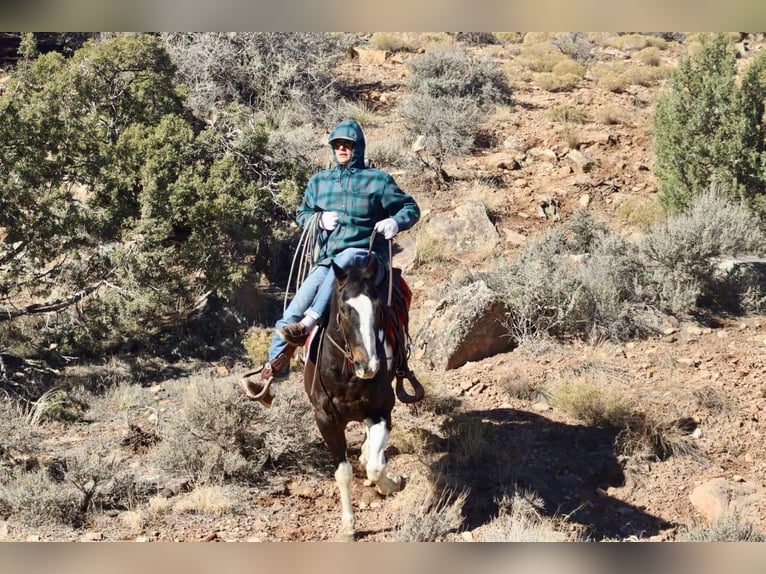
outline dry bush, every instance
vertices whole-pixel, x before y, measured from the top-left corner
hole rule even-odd
[[[578,63],[583,64],[587,62],[592,58],[593,46],[593,41],[587,34],[580,32],[566,32],[557,34],[551,41],[551,44],[556,47],[559,51]]]
[[[594,113],[594,117],[597,123],[607,125],[618,125],[626,122],[627,115],[623,107],[613,105],[607,105],[609,106],[599,107]]]
[[[532,402],[542,399],[547,399],[550,393],[547,388],[544,380],[531,378],[518,371],[504,377],[496,384],[512,398]]]
[[[550,92],[557,92],[570,91],[576,87],[580,82],[582,77],[575,74],[537,73],[533,75],[533,82],[540,88]]]
[[[514,44],[518,44],[523,42],[524,36],[521,32],[495,32],[494,34],[498,39],[502,43]]]
[[[64,524],[77,527],[83,525],[84,517],[81,508],[82,497],[80,492],[72,485],[66,482],[54,481],[46,468],[38,468],[30,472],[23,472],[13,479],[0,486],[0,503],[11,511],[23,524],[34,527],[56,524]]]
[[[262,364],[268,357],[268,351],[272,339],[273,329],[269,328],[255,327],[251,327],[245,335],[242,342],[244,347],[247,352],[249,357],[257,364]]]
[[[615,211],[616,218],[623,223],[640,229],[643,231],[648,231],[665,220],[665,215],[661,205],[654,197],[635,196],[631,196],[619,205]]]
[[[426,32],[418,35],[418,40],[422,47],[426,49],[444,49],[453,46],[456,41],[454,35],[444,32]]]
[[[467,493],[463,492],[456,494],[449,490],[440,490],[433,488],[428,495],[406,513],[396,531],[394,540],[398,542],[433,542],[442,541],[446,535],[457,532],[462,523],[462,510],[467,498]]]
[[[577,529],[571,528],[565,517],[555,515],[551,517],[546,516],[544,509],[544,501],[532,492],[516,491],[511,494],[506,494],[496,501],[498,508],[498,514],[486,525],[480,528],[478,541],[485,542],[580,542],[585,541]]]
[[[561,76],[575,76],[579,78],[584,77],[586,70],[585,66],[575,60],[565,59],[559,62],[553,67],[552,72],[554,75]]]
[[[730,397],[722,389],[712,386],[704,386],[693,391],[692,394],[698,407],[705,409],[714,414],[724,414],[729,417],[735,414],[737,409]]]
[[[397,130],[393,133],[386,133],[383,138],[379,135],[367,144],[365,155],[378,167],[382,169],[399,168],[405,168],[416,164],[416,159],[409,146],[406,140],[406,136]]]
[[[260,403],[244,399],[235,389],[232,378],[210,380],[197,376],[189,379],[180,411],[168,418],[162,433],[162,442],[149,454],[157,466],[172,475],[188,479],[198,485],[220,484],[227,481],[254,482],[265,478],[263,470],[266,465],[282,468],[306,467],[312,460],[318,463],[325,458],[323,450],[310,443],[317,435],[309,403],[303,397],[303,390],[287,381],[278,384],[277,396],[271,409],[264,409]]]
[[[574,105],[565,103],[555,105],[547,111],[547,116],[553,121],[560,123],[576,123],[581,124],[587,122],[587,115],[582,109]]]
[[[374,108],[373,104],[363,101],[342,101],[330,114],[333,123],[339,122],[345,119],[353,119],[364,128],[373,128],[381,125],[381,117]]]
[[[527,69],[536,72],[552,72],[555,66],[560,62],[569,58],[549,43],[527,43],[526,38],[520,54],[516,59],[517,62]]]
[[[766,542],[766,532],[756,524],[735,514],[729,513],[711,524],[695,524],[687,527],[685,532],[681,535],[681,540],[691,542]]]
[[[0,397],[0,468],[11,467],[15,465],[17,460],[23,459],[36,452],[37,436],[36,430],[29,422],[26,412],[17,402],[7,397]]]
[[[625,78],[631,85],[652,86],[671,76],[671,68],[658,66],[656,67],[632,67],[627,69],[623,74]]]
[[[218,485],[208,485],[206,486],[200,486],[176,500],[172,507],[173,512],[177,514],[197,514],[219,516],[232,512],[236,506],[235,499],[226,488]]]
[[[645,65],[655,67],[660,65],[661,59],[660,51],[657,47],[651,46],[640,50],[633,55],[633,57]]]
[[[623,50],[632,51],[636,51],[641,50],[647,47],[655,47],[659,49],[666,49],[668,42],[660,37],[637,34],[628,34],[614,37],[606,40],[606,44],[612,47]]]
[[[420,232],[416,238],[416,251],[415,262],[417,266],[423,266],[442,263],[447,263],[452,260],[451,251],[451,247],[443,240],[426,233]]]
[[[621,456],[645,458],[662,461],[666,460],[671,457],[685,457],[700,462],[704,460],[704,455],[700,452],[697,442],[691,435],[688,423],[683,420],[676,420],[669,422],[660,421],[655,416],[640,412],[634,412],[627,420],[625,426],[616,439],[616,447]]]
[[[597,84],[599,87],[614,93],[623,93],[631,83],[627,77],[623,74],[607,73],[598,78]]]
[[[369,44],[371,48],[392,52],[409,52],[417,50],[418,46],[414,44],[411,38],[403,34],[386,32],[375,32],[370,39]]]
[[[638,244],[638,260],[644,270],[640,277],[640,291],[643,299],[661,309],[668,309],[674,312],[683,312],[711,302],[728,300],[732,295],[729,291],[733,286],[719,278],[715,272],[716,258],[725,255],[763,254],[766,242],[756,217],[743,206],[735,203],[713,190],[698,196],[688,212],[670,217],[665,224],[656,226]]]
[[[633,416],[633,410],[627,398],[613,391],[602,388],[586,380],[581,379],[570,383],[565,383],[554,389],[551,395],[551,401],[553,405],[588,425],[613,428],[624,428],[628,426]]]

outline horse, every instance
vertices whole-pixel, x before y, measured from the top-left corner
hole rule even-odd
[[[304,369],[304,387],[314,410],[316,423],[336,467],[334,477],[339,489],[342,509],[339,538],[352,541],[355,536],[355,520],[351,501],[352,467],[347,457],[346,425],[351,421],[362,422],[367,428],[359,460],[366,470],[366,486],[374,485],[379,494],[387,496],[403,489],[403,478],[386,470],[387,463],[384,453],[391,430],[391,415],[397,395],[402,402],[414,402],[423,397],[422,388],[416,387],[416,397],[400,392],[400,372],[395,397],[392,382],[397,373],[392,342],[386,333],[386,308],[377,291],[375,279],[379,264],[376,257],[368,256],[366,264],[344,268],[332,263],[335,274],[335,284],[326,327],[314,336],[314,346],[306,353]]]

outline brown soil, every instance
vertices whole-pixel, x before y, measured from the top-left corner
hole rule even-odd
[[[589,345],[577,342],[536,349],[522,348],[445,372],[418,371],[428,390],[456,406],[448,413],[397,404],[387,456],[391,470],[407,477],[404,491],[384,499],[362,484],[363,470],[356,462],[362,437],[361,427],[349,428],[350,453],[356,467],[353,494],[359,541],[394,541],[403,515],[402,505],[415,503],[406,493],[433,478],[439,456],[447,456],[451,446],[444,439],[444,422],[459,415],[491,431],[494,445],[504,445],[490,461],[442,476],[442,486],[467,493],[461,526],[442,540],[482,540],[482,532],[498,512],[497,500],[513,486],[533,491],[543,500],[545,515],[563,517],[594,540],[679,540],[685,529],[701,519],[690,503],[689,492],[705,481],[718,477],[762,485],[766,470],[766,380],[766,316],[716,318],[704,324],[688,319],[666,335],[626,343]],[[590,210],[624,233],[638,233],[617,216],[617,207],[629,197],[653,198],[657,190],[652,174],[651,113],[661,86],[631,86],[625,93],[611,93],[586,80],[571,92],[549,93],[521,80],[514,85],[514,106],[495,115],[486,128],[488,146],[447,169],[457,179],[449,190],[422,192],[424,182],[412,173],[396,174],[399,184],[418,198],[424,212],[452,208],[475,192],[476,177],[494,177],[499,184],[482,188],[483,199],[499,215],[495,225],[504,239],[506,256],[518,248],[518,236],[531,237],[560,222],[538,218],[536,212],[539,196],[554,195],[560,200],[562,220],[578,208],[582,195],[590,195]],[[236,512],[221,515],[168,514],[142,526],[129,526],[118,511],[98,517],[84,529],[29,529],[11,521],[5,523],[5,539],[80,540],[84,538],[115,540],[315,541],[333,539],[339,522],[339,499],[330,464],[318,472],[275,475],[270,487],[238,488]],[[695,455],[623,460],[615,453],[616,430],[585,424],[538,396],[517,399],[519,386],[554,385],[586,375],[630,400],[632,407],[662,424],[684,421],[689,432],[695,431]],[[392,107],[405,96],[406,56],[374,65],[346,60],[341,71],[379,111],[383,123],[366,131],[370,142],[399,130]],[[400,237],[405,250],[396,257],[414,291],[412,332],[434,304],[434,289],[453,270],[412,266],[410,246],[417,229]],[[573,138],[597,166],[584,175],[563,159],[530,161],[514,171],[497,168],[496,156],[509,137],[527,148],[551,149],[562,159]],[[125,433],[125,421],[97,420],[87,425],[47,425],[51,449],[111,433]],[[548,109],[563,102],[585,109],[588,121],[565,128],[548,118]],[[622,111],[625,119],[615,126],[596,123],[598,111],[610,106]],[[429,442],[430,464],[407,441],[417,432]],[[243,364],[220,370],[221,384],[229,384],[250,366]],[[511,57],[510,46],[474,48],[502,61]],[[145,454],[139,449],[126,457],[139,469]],[[285,386],[301,386],[300,374],[293,373]],[[753,509],[757,519],[766,520],[766,506]],[[663,55],[667,65],[679,57],[679,50]],[[601,57],[628,57],[613,50]]]

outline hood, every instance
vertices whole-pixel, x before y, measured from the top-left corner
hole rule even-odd
[[[351,160],[348,165],[354,168],[364,168],[365,164],[365,152],[366,144],[364,134],[361,126],[355,120],[343,120],[332,129],[328,138],[328,144],[337,139],[346,139],[354,142],[354,149]],[[333,149],[333,158],[337,165],[337,159]]]

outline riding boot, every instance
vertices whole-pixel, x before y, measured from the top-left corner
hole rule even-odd
[[[275,393],[272,383],[286,378],[289,374],[289,367],[291,358],[295,351],[296,347],[291,345],[273,359],[265,362],[262,366],[252,371],[247,372],[239,381],[239,388],[248,399],[257,400],[267,407],[271,406]],[[255,375],[261,375],[254,381]]]

